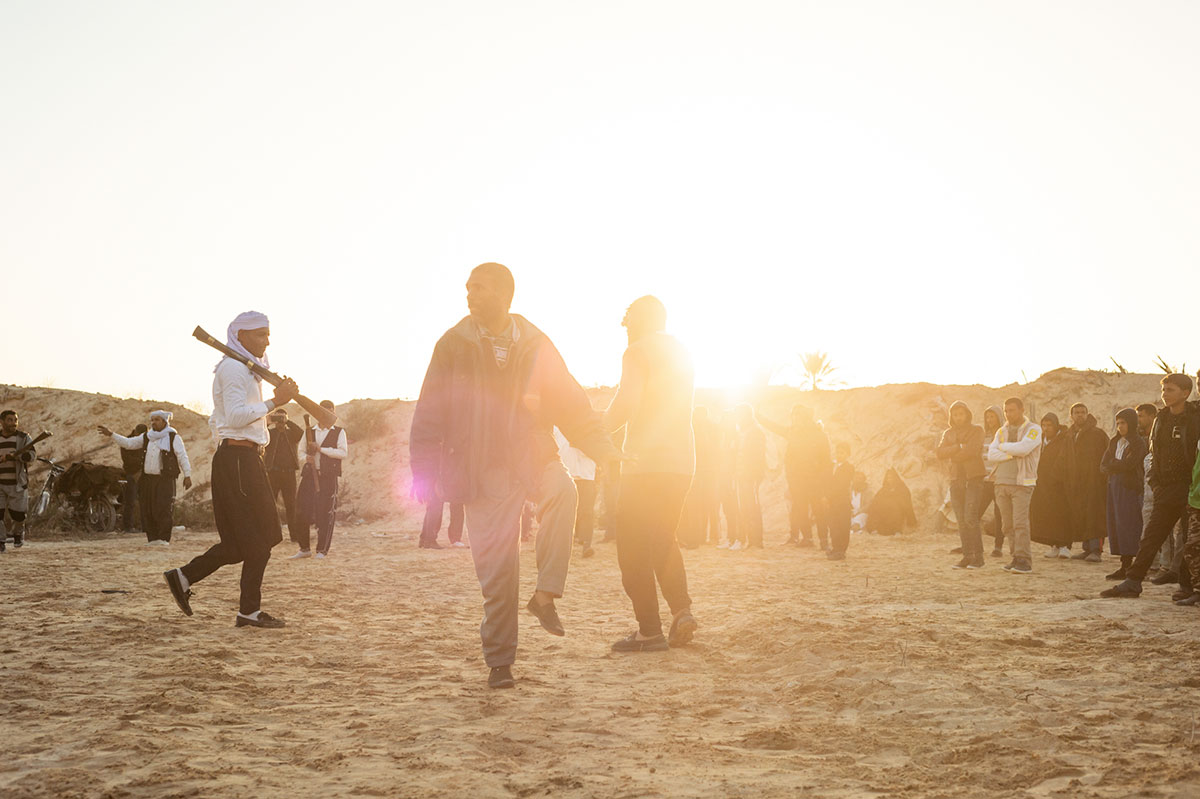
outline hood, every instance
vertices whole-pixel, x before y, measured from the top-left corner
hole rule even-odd
[[[993,432],[1001,427],[1005,425],[1005,419],[1002,407],[998,405],[992,405],[985,408],[984,419],[985,432]],[[996,415],[998,422],[998,426],[995,428],[988,428],[986,419],[988,410],[992,412]]]
[[[1125,408],[1118,412],[1115,417],[1118,422],[1123,419],[1127,422],[1127,427],[1131,435],[1139,435],[1138,430],[1138,422],[1137,413],[1134,408]]]
[[[967,413],[967,419],[965,425],[970,425],[973,420],[973,415],[968,405],[961,401],[956,400],[948,407],[947,414],[948,425],[953,427],[952,416],[953,418],[953,411],[957,408],[961,408]]]

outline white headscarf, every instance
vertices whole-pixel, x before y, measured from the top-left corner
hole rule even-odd
[[[227,346],[244,359],[254,362],[265,368],[269,368],[269,362],[265,354],[262,358],[256,357],[245,348],[238,338],[238,332],[245,330],[252,330],[269,327],[269,320],[265,314],[255,311],[248,311],[240,314],[230,323],[227,329]],[[255,379],[261,382],[262,378],[252,371]]]
[[[159,418],[168,424],[163,430],[157,431],[152,428],[148,430],[146,434],[149,441],[157,442],[159,448],[166,450],[169,446],[169,435],[176,431],[168,425],[173,415],[171,412],[163,410],[155,410],[150,413],[150,419]]]
[[[161,418],[165,422],[169,423],[173,415],[172,413],[164,410],[155,410],[150,413],[150,418]]]

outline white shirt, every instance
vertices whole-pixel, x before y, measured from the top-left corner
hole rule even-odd
[[[318,446],[318,452],[315,461],[315,466],[319,472],[321,468],[321,458],[326,457],[333,458],[337,460],[344,460],[348,453],[346,433],[344,429],[339,430],[336,447],[329,447],[321,446],[332,429],[318,426],[314,430],[314,439]],[[307,442],[302,440],[298,447],[298,457],[301,467],[305,464],[307,457]]]
[[[1125,438],[1119,438],[1115,450],[1115,458],[1119,460],[1123,459],[1123,455],[1129,446],[1129,441]]]
[[[127,437],[114,433],[110,436],[114,442],[123,449],[134,450],[141,449],[146,442],[146,452],[143,468],[143,472],[150,475],[160,475],[162,467],[162,453],[169,447],[170,435],[166,435],[157,440],[145,440],[142,435],[134,437]],[[182,437],[176,431],[173,450],[177,458],[182,476],[191,477],[191,468]]]
[[[572,479],[595,480],[596,474],[596,463],[577,448],[571,446],[568,441],[558,428],[554,427],[553,432],[558,448],[559,455]]]
[[[249,441],[265,446],[270,440],[265,416],[275,407],[273,400],[263,401],[261,384],[244,364],[227,357],[221,361],[215,371],[213,386],[214,410],[209,423],[218,439],[239,439]]]

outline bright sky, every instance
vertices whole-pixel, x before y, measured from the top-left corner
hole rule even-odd
[[[1200,3],[1190,2],[684,2],[68,2],[0,0],[0,253],[4,292],[0,382],[47,385],[208,405],[214,353],[189,337],[198,323],[219,337],[234,314],[253,307],[272,316],[272,362],[315,398],[415,397],[434,341],[466,312],[464,282],[472,265],[497,259],[517,275],[515,307],[552,336],[582,384],[612,384],[619,376],[623,308],[640,294],[657,293],[695,356],[700,384],[738,384],[802,351],[827,350],[848,385],[917,381],[1002,384],[1064,365],[1151,371],[1154,355],[1200,367],[1200,354],[1189,352],[1200,280]]]

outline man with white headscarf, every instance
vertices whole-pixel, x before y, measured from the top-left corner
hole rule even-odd
[[[141,435],[132,437],[121,436],[104,425],[97,425],[98,432],[125,450],[142,450],[144,457],[142,472],[138,480],[138,493],[142,524],[149,545],[169,546],[173,522],[173,506],[176,490],[176,478],[182,473],[185,491],[192,487],[191,468],[182,437],[169,424],[173,414],[164,410],[156,410],[150,413],[150,429]]]
[[[276,389],[273,399],[263,401],[261,379],[241,360],[225,357],[215,365],[213,387],[214,410],[209,423],[219,441],[212,463],[212,494],[214,515],[220,541],[182,567],[166,571],[163,575],[179,608],[191,617],[190,587],[225,565],[242,563],[239,610],[235,618],[235,627],[283,628],[284,621],[261,611],[261,584],[272,547],[282,540],[281,528],[262,453],[269,440],[266,419],[267,414],[291,401],[300,392],[292,379],[285,380]],[[268,366],[265,354],[270,334],[268,317],[260,312],[248,311],[235,318],[228,328],[227,345],[246,360]]]

